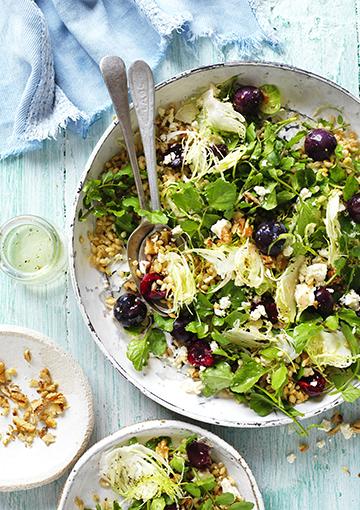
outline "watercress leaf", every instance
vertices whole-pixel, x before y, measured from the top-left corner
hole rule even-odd
[[[155,325],[160,329],[167,332],[171,332],[173,329],[174,319],[169,317],[164,317],[161,315],[155,312],[153,316]]]
[[[295,327],[292,334],[294,341],[294,347],[296,352],[298,353],[302,352],[305,348],[309,340],[318,335],[322,330],[322,326],[318,324],[314,321],[308,321],[302,323]]]
[[[163,212],[159,210],[149,211],[141,209],[140,208],[137,212],[141,217],[145,217],[150,223],[157,224],[162,224],[166,225],[168,223],[168,219],[167,215]]]
[[[122,510],[122,508],[120,504],[116,501],[114,499],[113,504],[113,510]]]
[[[309,188],[316,183],[316,176],[314,172],[311,168],[307,167],[304,168],[301,168],[297,170],[296,175],[295,173],[297,183],[299,188]]]
[[[299,131],[291,138],[287,141],[286,146],[287,149],[291,148],[299,142],[307,133],[305,130],[300,130],[302,131]]]
[[[321,219],[321,214],[318,207],[312,206],[309,201],[304,201],[299,204],[296,225],[296,233],[303,237],[306,227],[311,223],[316,225],[320,223]]]
[[[194,483],[185,483],[184,486],[184,490],[192,496],[196,498],[200,498],[201,496],[201,491],[199,487]]]
[[[236,310],[232,312],[225,318],[226,325],[227,324],[231,329],[235,323],[237,320],[239,325],[243,324],[248,320],[249,316],[247,313]]]
[[[235,500],[235,495],[229,492],[225,492],[220,495],[215,497],[215,503],[218,505],[231,505]]]
[[[147,335],[142,338],[133,338],[129,343],[127,347],[127,355],[128,359],[132,362],[134,367],[137,371],[141,371],[147,364],[149,357],[150,350]]]
[[[138,197],[131,196],[133,197],[128,197],[123,199],[122,202],[122,206],[126,208],[131,208],[135,210],[136,213],[140,208],[139,200]]]
[[[343,322],[341,324],[341,329],[350,347],[350,349],[353,355],[357,355],[359,353],[359,349],[360,345],[358,340],[354,334],[351,327],[347,324]]]
[[[207,324],[197,321],[192,321],[187,325],[185,329],[190,332],[195,333],[200,339],[206,337],[209,330],[209,326]]]
[[[165,352],[167,348],[167,344],[164,332],[159,329],[156,329],[152,328],[147,335],[149,348],[150,352],[157,356],[162,356]]]
[[[206,492],[210,491],[214,489],[216,485],[216,481],[214,475],[210,475],[203,478],[201,478],[197,479],[197,486],[201,488],[202,492]]]
[[[285,364],[283,364],[279,367],[272,373],[271,378],[271,385],[274,390],[277,391],[287,382],[288,376],[288,372],[286,367]]]
[[[213,508],[213,504],[211,500],[212,499],[206,499],[202,505],[200,506],[200,510],[212,510]]]
[[[245,360],[243,366],[238,369],[235,373],[231,386],[231,391],[238,393],[245,393],[255,385],[262,375],[266,373],[268,369],[264,367],[259,363],[250,359],[246,361]]]
[[[296,195],[294,192],[292,192],[285,190],[283,190],[276,194],[276,199],[278,204],[282,204],[287,202],[293,199]]]
[[[339,183],[345,180],[347,176],[346,170],[342,167],[338,165],[335,165],[335,166],[331,168],[329,174],[331,182],[332,181],[336,183]]]
[[[211,207],[215,209],[224,211],[233,207],[235,204],[237,196],[237,192],[236,185],[225,180],[219,177],[217,180],[208,184],[205,191],[208,202]]]
[[[191,236],[197,231],[199,227],[199,223],[193,220],[185,220],[179,223],[183,231]]]
[[[246,501],[239,501],[241,502],[236,502],[229,506],[227,510],[252,510],[254,507],[254,503]]]
[[[338,316],[332,315],[330,316],[329,316],[325,319],[324,324],[330,331],[335,331],[338,329],[339,325],[339,320]]]
[[[150,439],[145,443],[145,446],[150,449],[155,450],[157,445],[163,440],[165,440],[169,446],[171,443],[171,438],[168,436],[158,436]]]
[[[207,297],[203,294],[198,294],[197,299],[197,301],[195,307],[198,314],[201,319],[203,319],[213,314],[213,306],[212,304]]]
[[[150,506],[150,510],[164,510],[164,509],[166,505],[165,499],[163,497],[159,497],[151,500]]]
[[[233,281],[229,281],[217,294],[219,297],[223,297],[228,296],[231,302],[233,307],[237,307],[241,305],[242,302],[246,300],[245,298],[245,294],[244,290],[240,287],[235,285]]]
[[[250,396],[249,405],[249,407],[253,410],[260,416],[266,416],[272,412],[274,407],[274,405],[272,401],[265,395],[260,394],[255,392],[252,392]]]
[[[277,205],[277,198],[275,186],[274,186],[271,192],[267,194],[261,204],[261,207],[266,210],[270,210],[274,209]]]
[[[360,318],[356,313],[355,311],[350,309],[343,308],[338,311],[338,317],[343,321],[344,321],[351,326],[354,327],[360,328]]]
[[[211,332],[211,338],[222,346],[225,346],[227,345],[232,342],[229,340],[220,333],[219,331],[215,330]]]
[[[215,394],[223,389],[227,388],[231,385],[234,375],[229,364],[223,361],[212,367],[210,367],[200,372],[200,377],[204,385],[203,393],[205,396],[209,396]]]
[[[359,188],[359,184],[357,179],[353,175],[349,175],[346,180],[345,185],[343,191],[343,197],[345,201],[349,200],[352,196],[358,192]]]
[[[360,387],[351,384],[341,391],[342,397],[343,397],[345,401],[352,403],[356,401],[356,400],[360,398]]]
[[[186,212],[194,211],[195,212],[200,212],[203,208],[204,204],[199,193],[195,188],[193,184],[189,183],[180,183],[174,192],[172,193],[171,198],[172,200],[179,209]]]
[[[221,218],[219,215],[210,213],[206,213],[203,215],[202,222],[202,226],[209,229],[209,228]]]
[[[174,455],[169,464],[174,471],[178,473],[182,473],[185,467],[185,460],[183,457],[176,455]]]

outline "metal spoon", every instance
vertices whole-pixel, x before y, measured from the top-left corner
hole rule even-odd
[[[157,179],[155,143],[155,131],[154,122],[155,116],[154,101],[154,84],[152,72],[148,65],[142,61],[135,61],[129,71],[130,87],[137,117],[145,155],[149,185],[151,206],[152,210],[160,210],[160,202]],[[100,61],[100,68],[115,109],[122,130],[132,169],[141,209],[148,209],[143,188],[137,159],[129,109],[126,70],[125,63],[117,56],[107,56]],[[165,225],[158,224],[154,225],[144,218],[130,236],[127,245],[127,255],[130,271],[139,291],[140,279],[136,273],[137,267],[132,262],[145,259],[144,250],[147,238],[158,231],[171,230]],[[168,314],[168,308],[153,300],[148,302],[149,306],[156,311],[163,314]]]

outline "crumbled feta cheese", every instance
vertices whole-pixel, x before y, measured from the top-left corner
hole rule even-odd
[[[234,485],[232,480],[228,477],[226,477],[221,480],[220,485],[222,489],[223,493],[229,493],[233,494],[235,498],[243,499],[239,491],[235,485]]]
[[[183,230],[180,225],[177,225],[177,226],[173,228],[171,232],[172,232],[173,235],[179,235],[183,233]]]
[[[145,274],[150,264],[150,262],[146,260],[141,260],[139,263],[139,269],[142,274]]]
[[[340,431],[345,439],[348,440],[354,435],[354,432],[349,423],[342,423],[340,426]]]
[[[330,421],[325,419],[323,419],[318,428],[323,431],[328,432],[332,429],[332,425]]]
[[[264,306],[262,305],[257,305],[255,309],[250,312],[250,320],[256,321],[260,319],[262,316],[266,316],[267,314]]]
[[[304,200],[311,197],[312,195],[311,191],[307,188],[302,188],[299,194],[300,197]]]
[[[293,250],[292,246],[286,246],[283,250],[283,254],[285,257],[289,257],[293,252]]]
[[[288,463],[293,464],[295,461],[297,457],[294,453],[289,454],[286,458]]]
[[[217,307],[215,308],[214,306],[214,314],[219,317],[225,317],[226,315],[226,311],[221,309],[222,308]]]
[[[175,350],[173,356],[170,360],[173,365],[177,368],[181,368],[183,364],[187,363],[188,354],[186,346],[181,346],[181,347]]]
[[[358,311],[360,308],[360,297],[352,288],[349,292],[340,298],[340,302],[341,304],[350,308],[355,311]]]
[[[170,154],[166,154],[163,161],[164,165],[169,165],[172,161],[173,160],[175,155],[173,154],[175,153],[168,153]]]
[[[215,341],[211,341],[210,343],[210,347],[212,351],[214,351],[218,349],[218,343]]]
[[[223,296],[219,301],[219,307],[223,310],[225,310],[231,306],[231,301],[229,297],[230,296]]]
[[[309,287],[306,283],[296,284],[295,293],[295,300],[300,311],[304,310],[310,306],[314,305],[315,298],[314,287]]]
[[[196,381],[192,379],[187,379],[182,383],[182,387],[185,392],[189,394],[191,394],[200,395],[204,386],[202,382],[203,381]]]
[[[329,255],[329,253],[328,249],[324,248],[323,248],[319,250],[319,255],[324,258],[328,259]]]
[[[316,263],[308,266],[302,266],[300,273],[304,278],[305,282],[309,285],[315,284],[316,285],[322,285],[325,281],[327,273],[327,264],[323,263]]]
[[[230,221],[227,220],[223,218],[224,219],[219,220],[214,224],[211,226],[210,230],[219,238],[221,238],[221,235],[224,228],[228,228],[229,229],[231,228],[231,224]]]
[[[254,190],[256,194],[260,197],[264,197],[266,195],[270,193],[270,191],[264,187],[262,186],[254,186]]]
[[[317,440],[316,446],[320,449],[324,448],[325,446],[325,440],[323,439],[318,441]]]

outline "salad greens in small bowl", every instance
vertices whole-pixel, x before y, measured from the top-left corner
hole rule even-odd
[[[228,444],[213,434],[198,427],[176,421],[163,420],[145,422],[124,428],[93,446],[77,463],[66,482],[58,510],[241,510],[263,510],[264,506],[257,485],[249,468],[240,455]]]
[[[343,400],[352,402],[359,397],[360,331],[360,143],[357,137],[360,111],[357,100],[335,85],[311,74],[266,63],[216,66],[194,71],[159,87],[156,149],[162,210],[149,212],[140,208],[126,151],[118,144],[116,128],[110,129],[95,151],[77,202],[73,246],[73,273],[82,307],[100,345],[119,369],[146,394],[177,411],[202,420],[236,426],[258,426],[285,423],[299,418],[313,415]],[[141,284],[139,293],[125,263],[126,242],[142,217],[155,224],[167,224],[170,229],[159,231],[147,239],[143,255],[132,263]],[[153,300],[169,310],[166,315],[155,314],[146,305]],[[146,162],[139,144],[139,166],[146,177]]]

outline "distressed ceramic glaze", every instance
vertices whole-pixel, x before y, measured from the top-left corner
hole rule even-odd
[[[4,362],[7,368],[16,368],[17,376],[13,378],[13,382],[19,385],[25,394],[34,399],[38,398],[36,391],[29,388],[30,379],[38,379],[40,371],[44,368],[48,368],[55,382],[59,383],[59,391],[63,393],[67,399],[69,407],[57,420],[57,428],[49,431],[56,436],[56,441],[48,446],[39,438],[35,438],[32,447],[26,447],[24,443],[18,440],[9,443],[6,447],[0,441],[0,491],[10,491],[27,489],[46,484],[60,477],[69,466],[81,455],[89,440],[93,427],[93,408],[91,390],[88,382],[81,368],[73,358],[42,334],[31,330],[14,326],[6,326],[0,325],[0,360]],[[11,421],[11,417],[0,416],[0,431],[5,439],[6,428]],[[31,361],[27,362],[24,358],[24,352],[27,348],[31,354]]]
[[[103,453],[109,451],[116,446],[126,444],[128,440],[135,436],[142,442],[157,436],[171,436],[175,442],[194,433],[208,441],[212,446],[212,457],[215,462],[223,462],[227,468],[230,476],[234,479],[243,498],[254,503],[254,510],[264,510],[263,501],[254,477],[249,467],[239,453],[227,443],[215,435],[196,426],[178,421],[164,420],[143,422],[126,427],[100,441],[92,447],[82,456],[73,469],[65,485],[61,499],[57,510],[74,510],[74,501],[76,497],[81,498],[86,507],[93,507],[93,495],[98,494],[101,500],[107,497],[110,501],[116,498],[116,494],[110,489],[104,489],[99,484],[99,462]]]
[[[95,340],[105,355],[122,374],[146,395],[161,404],[183,415],[206,422],[235,427],[258,427],[279,425],[289,423],[290,419],[281,414],[275,412],[265,417],[260,417],[245,405],[239,404],[232,399],[216,398],[207,399],[200,396],[186,393],[182,386],[186,377],[160,360],[152,359],[147,369],[140,373],[136,371],[126,356],[127,335],[115,324],[110,314],[106,312],[100,296],[104,286],[103,276],[89,265],[88,259],[90,248],[88,243],[80,243],[81,236],[86,240],[88,231],[93,228],[92,219],[80,223],[77,219],[83,197],[82,188],[87,179],[95,178],[102,172],[104,163],[118,152],[118,140],[122,136],[115,121],[109,127],[99,141],[89,159],[78,189],[75,204],[70,251],[70,269],[75,290],[83,316]],[[330,107],[336,107],[351,124],[355,131],[360,132],[360,111],[359,100],[337,85],[325,79],[308,72],[278,64],[262,63],[241,63],[236,62],[205,67],[186,72],[157,86],[156,99],[157,106],[180,101],[195,94],[211,83],[219,83],[233,76],[238,76],[240,82],[258,86],[265,83],[278,85],[282,94],[282,102],[288,109],[300,112],[304,115],[313,116],[318,107],[323,107],[322,116],[334,114]],[[325,395],[321,398],[312,399],[298,406],[298,410],[306,417],[314,416],[340,403],[341,399],[336,396]]]

